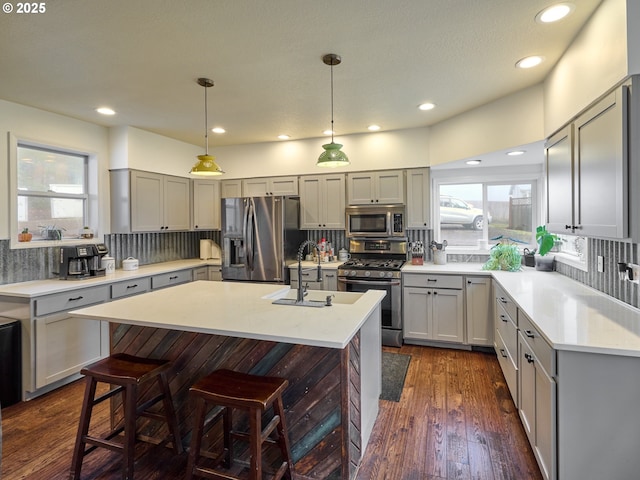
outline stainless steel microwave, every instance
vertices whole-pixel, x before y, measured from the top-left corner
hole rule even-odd
[[[379,237],[405,237],[405,207],[401,205],[377,205],[375,206],[347,206],[346,211],[347,238]]]

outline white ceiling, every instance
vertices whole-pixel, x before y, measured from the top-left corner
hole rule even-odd
[[[201,76],[212,78],[216,85],[209,90],[209,126],[222,125],[228,133],[210,136],[210,146],[277,141],[277,134],[286,133],[293,139],[320,137],[330,126],[330,68],[321,61],[326,52],[342,55],[342,64],[334,68],[335,102],[335,127],[337,135],[365,132],[368,124],[379,123],[385,131],[428,126],[542,81],[601,0],[571,0],[576,7],[571,16],[553,25],[536,24],[534,16],[553,0],[93,0],[48,0],[45,14],[0,14],[0,98],[107,126],[129,125],[198,145],[204,144],[204,89],[195,82]],[[544,55],[546,62],[533,70],[514,69],[515,61],[532,54]],[[118,112],[114,117],[101,117],[93,109],[107,104]],[[419,111],[416,105],[429,101],[438,106],[430,112]]]

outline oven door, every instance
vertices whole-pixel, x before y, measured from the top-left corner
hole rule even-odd
[[[338,277],[338,291],[355,292],[365,292],[368,290],[382,290],[386,291],[386,295],[383,299],[381,305],[382,328],[398,330],[402,330],[401,293],[401,283],[400,279],[381,280],[371,280],[351,279],[343,277]]]

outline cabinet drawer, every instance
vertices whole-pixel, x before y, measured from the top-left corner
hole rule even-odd
[[[88,288],[76,289],[61,293],[46,296],[35,300],[35,315],[40,316],[52,313],[71,310],[92,304],[105,302],[109,300],[110,296],[110,289],[109,285],[104,285]]]
[[[540,334],[536,327],[532,323],[530,319],[526,315],[521,312],[518,312],[520,329],[522,335],[525,340],[548,375],[552,377],[556,375],[555,368],[555,352],[553,349]]]
[[[151,281],[150,277],[143,277],[141,278],[134,279],[124,282],[115,283],[111,287],[111,298],[114,299],[146,292],[150,290]]]
[[[518,406],[517,383],[517,371],[518,371],[516,363],[514,359],[509,353],[499,331],[496,331],[495,339],[494,343],[497,356],[499,363],[515,405]]]
[[[506,312],[511,318],[514,323],[518,326],[517,319],[517,307],[511,298],[498,284],[494,282],[495,288],[495,292],[496,302],[502,306]]]
[[[192,270],[181,270],[178,271],[162,274],[155,275],[151,277],[151,288],[154,289],[162,288],[192,281]]]
[[[504,344],[512,358],[517,358],[517,328],[514,323],[504,309],[501,304],[498,303],[496,315],[496,329],[500,334]]]
[[[462,289],[463,284],[463,280],[462,276],[454,275],[439,275],[427,274],[405,273],[402,277],[404,286],[413,287],[443,288],[448,289]]]

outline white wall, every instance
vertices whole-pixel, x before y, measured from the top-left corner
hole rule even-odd
[[[505,149],[538,141],[544,139],[543,120],[543,93],[542,84],[534,86],[501,98],[495,101],[442,122],[431,127],[429,154],[431,165],[438,165],[461,159]]]
[[[0,101],[0,171],[0,193],[0,239],[9,239],[9,161],[8,157],[9,149],[8,145],[9,133],[19,139],[89,153],[97,158],[99,175],[98,182],[99,195],[108,194],[109,185],[108,180],[108,162],[109,158],[108,137],[108,130],[104,127],[48,112],[1,100]],[[99,227],[99,232],[104,232],[109,220],[108,213],[108,202],[100,202],[98,207],[101,220]]]
[[[612,87],[625,78],[628,73],[627,54],[627,27],[626,0],[604,0],[546,79],[544,83],[544,128],[546,137],[564,125],[582,110]],[[628,19],[638,27],[638,6],[634,5],[636,16]],[[631,5],[639,0],[628,0]],[[638,32],[633,32],[632,36],[638,37]],[[640,63],[637,58],[631,63]],[[640,46],[634,45],[634,51]]]

